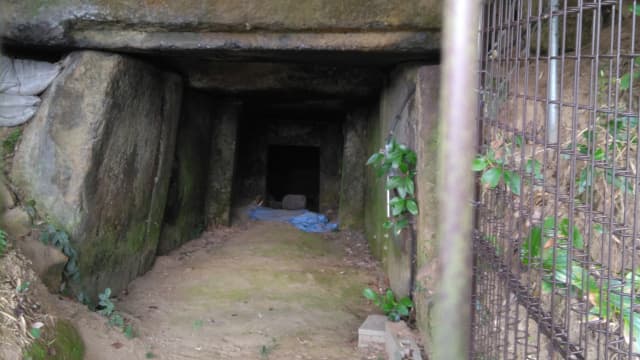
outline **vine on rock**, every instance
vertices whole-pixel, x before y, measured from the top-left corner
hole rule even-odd
[[[392,138],[383,149],[371,156],[367,161],[367,165],[372,165],[376,170],[376,176],[381,177],[386,176],[386,189],[393,193],[392,197],[389,202],[391,209],[391,215],[389,219],[383,223],[383,227],[387,230],[393,228],[394,234],[398,235],[409,225],[410,221],[409,215],[417,215],[419,211],[417,202],[415,196],[415,185],[414,178],[416,174],[415,168],[417,161],[417,156],[415,152],[402,144],[398,144],[396,140]]]

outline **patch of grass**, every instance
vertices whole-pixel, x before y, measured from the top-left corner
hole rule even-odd
[[[17,143],[21,137],[22,133],[22,129],[20,128],[15,128],[7,137],[7,138],[2,141],[2,149],[4,154],[12,154],[14,151],[17,144]]]
[[[42,328],[42,335],[26,349],[23,355],[23,359],[28,360],[80,360],[84,359],[85,347],[81,337],[75,328],[69,323],[62,320],[58,320],[52,329]]]
[[[4,255],[5,252],[8,244],[7,239],[7,233],[2,230],[0,230],[0,256]]]

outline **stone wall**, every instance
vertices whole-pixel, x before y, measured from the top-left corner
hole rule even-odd
[[[211,146],[209,160],[208,188],[206,194],[206,226],[221,225],[226,226],[230,225],[230,215],[234,174],[236,165],[236,148],[238,123],[242,104],[234,102],[219,102],[214,105],[216,109],[212,121]]]
[[[71,53],[66,62],[64,70],[45,94],[39,111],[26,128],[16,153],[11,178],[21,191],[22,200],[35,199],[37,211],[57,226],[67,231],[77,252],[81,280],[72,284],[76,292],[83,291],[92,299],[107,286],[117,292],[125,288],[130,281],[150,268],[156,253],[166,201],[182,93],[180,77],[157,70],[151,66],[125,56],[88,51]]]
[[[382,93],[379,106],[373,109],[367,130],[367,154],[372,154],[384,146],[392,129],[398,142],[406,145],[416,151],[418,158],[416,182],[416,196],[421,212],[416,216],[411,230],[404,230],[400,236],[394,236],[391,231],[383,229],[382,224],[387,219],[385,179],[377,177],[373,169],[369,167],[366,172],[365,215],[365,232],[375,256],[382,260],[385,271],[389,277],[391,287],[398,296],[409,295],[413,284],[414,298],[416,302],[419,325],[423,331],[429,328],[430,297],[433,286],[431,266],[435,266],[436,252],[435,234],[437,223],[437,206],[434,189],[437,165],[437,135],[439,71],[439,66],[415,66],[408,65],[397,68],[391,75],[390,80]],[[417,278],[417,282],[412,284],[413,276]]]
[[[339,216],[339,222],[341,229],[363,230],[364,226],[365,166],[367,158],[366,137],[368,109],[358,109],[348,114],[343,125],[343,133],[344,141],[340,193]]]
[[[0,5],[0,23],[6,24],[1,35],[5,40],[28,44],[51,45],[68,45],[107,49],[152,49],[159,50],[194,49],[198,50],[251,48],[255,49],[286,48],[297,50],[307,47],[342,49],[361,47],[371,50],[394,48],[410,51],[439,48],[437,33],[441,26],[441,0],[354,0],[350,1],[322,0],[293,1],[289,0],[186,0],[182,1],[152,0],[141,1],[137,0],[24,0],[20,1],[3,1]],[[281,37],[282,32],[297,35]],[[319,33],[327,36],[318,37]]]
[[[162,231],[158,248],[158,254],[165,254],[199,235],[205,229],[205,195],[208,189],[209,160],[212,138],[212,130],[214,107],[209,94],[187,89],[184,97],[176,144],[176,149]]]

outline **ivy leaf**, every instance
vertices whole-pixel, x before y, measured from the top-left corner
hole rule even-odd
[[[399,300],[399,304],[400,304],[408,308],[412,308],[413,307],[413,303],[409,297],[405,297]]]
[[[405,181],[406,181],[405,186],[407,190],[408,194],[412,195],[412,197],[415,193],[415,185],[414,181],[410,178],[407,177]]]
[[[415,200],[410,199],[406,201],[406,207],[409,212],[413,215],[417,215],[418,213],[418,206]]]
[[[384,222],[382,226],[383,228],[383,229],[387,230],[391,229],[394,224],[390,221],[388,220]]]
[[[405,210],[406,206],[406,202],[404,199],[397,197],[393,197],[395,198],[391,199],[390,204],[392,208],[392,214],[393,216],[397,216],[399,215]]]
[[[640,4],[636,5],[631,5],[629,6],[629,10],[636,15],[640,16]]]
[[[525,171],[528,174],[533,174],[534,178],[540,180],[544,179],[541,171],[542,167],[542,164],[538,161],[533,159],[529,159],[526,164]]]
[[[394,228],[394,232],[396,236],[400,234],[401,233],[403,229],[407,227],[409,223],[407,219],[401,219],[395,224]]]
[[[640,71],[636,71],[634,72],[630,72],[625,74],[619,79],[620,85],[620,89],[623,90],[627,90],[630,88],[632,76],[634,80],[635,79],[640,79]]]
[[[407,150],[404,157],[406,163],[410,165],[415,165],[417,162],[417,156],[415,152],[411,150]]]
[[[400,187],[404,185],[404,180],[402,177],[396,176],[390,176],[387,181],[386,188],[387,190],[391,190]]]
[[[516,135],[515,138],[515,145],[520,148],[523,144],[523,139],[522,135]]]
[[[472,165],[472,170],[477,172],[478,171],[483,171],[488,166],[488,162],[486,158],[484,157],[480,157],[475,159],[474,158]]]
[[[383,154],[379,152],[374,154],[368,159],[366,165],[371,165],[377,163],[378,163],[384,158],[384,154]]]
[[[373,301],[377,300],[379,295],[370,288],[365,288],[363,291],[363,296],[367,299]]]
[[[401,151],[397,151],[390,153],[389,156],[390,159],[392,164],[392,168],[397,169],[401,166],[399,165],[402,164],[403,154]]]
[[[521,185],[521,179],[519,175],[517,173],[510,171],[506,170],[508,171],[504,171],[504,178],[505,182],[514,195],[520,195]]]
[[[498,168],[492,168],[484,172],[484,173],[481,178],[482,183],[483,183],[489,186],[489,188],[495,188],[498,184],[499,183],[501,178],[502,178],[503,173],[502,169]]]

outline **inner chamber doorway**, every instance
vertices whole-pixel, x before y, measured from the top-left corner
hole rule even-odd
[[[270,203],[280,203],[285,195],[290,194],[298,194],[305,195],[307,199],[307,210],[318,211],[319,207],[320,175],[320,156],[319,147],[305,146],[292,146],[270,145],[268,149],[267,190]]]

